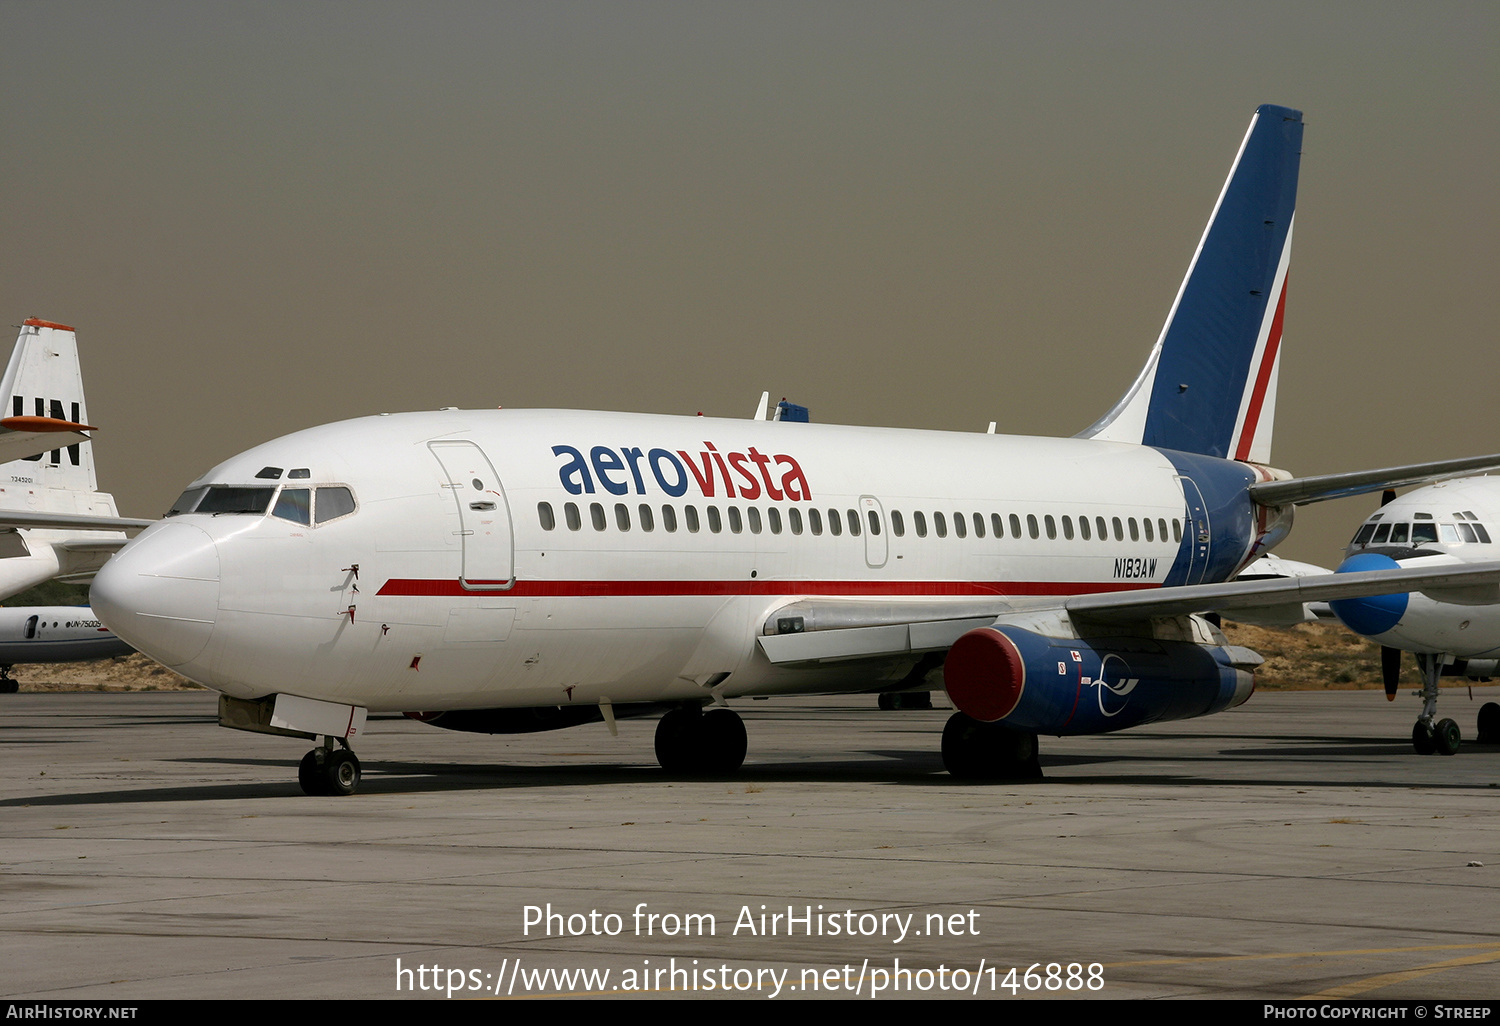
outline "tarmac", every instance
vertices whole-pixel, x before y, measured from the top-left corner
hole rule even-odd
[[[399,718],[373,718],[357,747],[365,778],[352,798],[304,797],[295,770],[309,743],[218,728],[213,693],[7,695],[0,699],[0,941],[6,956],[0,991],[6,999],[459,998],[565,996],[968,998],[1494,999],[1500,995],[1500,747],[1466,743],[1455,757],[1414,755],[1408,736],[1420,703],[1405,695],[1393,706],[1378,692],[1261,693],[1224,715],[1093,737],[1042,740],[1043,781],[966,785],[945,774],[937,749],[947,710],[878,712],[873,697],[737,702],[750,734],[750,757],[736,777],[700,780],[664,775],[652,755],[653,719],[519,736],[461,735]],[[1441,709],[1472,738],[1479,702],[1500,700],[1500,688],[1445,689]]]

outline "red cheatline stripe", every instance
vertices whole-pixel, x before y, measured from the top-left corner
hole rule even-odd
[[[1255,383],[1251,401],[1246,416],[1235,458],[1239,460],[1247,460],[1252,445],[1281,338],[1287,282],[1285,278]]]
[[[390,579],[376,593],[383,596],[489,597],[499,594],[521,597],[631,597],[741,595],[802,596],[820,595],[852,597],[881,596],[986,596],[1065,595],[1148,589],[1159,586],[1153,583],[1127,582],[1023,582],[893,581],[889,582],[768,580],[764,581],[665,580],[635,581],[521,581],[503,592],[466,590],[458,580]]]

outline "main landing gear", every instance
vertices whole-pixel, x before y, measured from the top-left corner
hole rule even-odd
[[[0,667],[0,694],[13,694],[18,692],[20,683],[10,676],[10,672],[13,664],[6,664]]]
[[[360,762],[343,738],[337,739],[342,748],[335,749],[332,742],[336,739],[325,737],[322,745],[308,752],[301,761],[298,768],[298,781],[305,794],[312,796],[345,796],[353,794],[357,788],[361,777]]]
[[[972,780],[1034,780],[1042,777],[1038,756],[1037,735],[995,723],[986,723],[972,718],[961,712],[955,712],[946,723],[942,738],[942,756],[945,767],[954,778]]]
[[[747,735],[743,722],[737,713],[725,708],[715,708],[703,713],[697,706],[681,706],[666,713],[658,723],[655,735],[655,753],[661,768],[670,773],[701,775],[727,775],[736,772],[743,763],[747,750]]]

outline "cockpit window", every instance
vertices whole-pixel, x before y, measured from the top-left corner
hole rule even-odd
[[[315,514],[317,524],[321,525],[330,521],[354,513],[355,503],[351,491],[346,487],[336,487],[320,487],[316,489],[316,501]]]
[[[1427,543],[1436,544],[1438,540],[1438,524],[1430,522],[1413,523],[1411,541],[1414,545]]]
[[[204,486],[189,489],[183,493],[166,514],[167,517],[192,512],[208,489]]]
[[[1352,544],[1362,546],[1368,543],[1375,530],[1376,525],[1373,523],[1367,523],[1358,530]]]
[[[265,514],[275,489],[234,486],[216,486],[210,487],[192,512],[212,514]]]
[[[272,511],[273,516],[307,526],[311,524],[312,495],[310,489],[301,489],[285,488],[281,492]]]

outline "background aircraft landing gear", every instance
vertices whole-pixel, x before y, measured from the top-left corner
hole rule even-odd
[[[329,742],[308,752],[299,763],[298,778],[302,791],[311,796],[345,796],[353,794],[357,788],[361,777],[361,767],[358,759],[343,739],[339,739],[342,749],[334,750]]]
[[[1038,756],[1037,735],[995,723],[984,723],[956,711],[945,724],[942,740],[942,755],[945,768],[954,778],[978,780],[1034,780],[1042,777]]]
[[[1456,754],[1461,745],[1461,732],[1457,722],[1447,717],[1434,723],[1438,696],[1438,685],[1444,665],[1451,661],[1447,654],[1420,654],[1416,656],[1425,681],[1421,696],[1424,700],[1423,710],[1413,728],[1412,741],[1415,752],[1420,755],[1438,754],[1449,756]]]
[[[747,751],[747,735],[743,722],[736,712],[723,708],[711,709],[705,713],[694,707],[680,707],[670,711],[659,721],[655,736],[655,753],[662,768],[670,773],[717,775],[732,774],[741,767]]]
[[[0,666],[0,694],[10,694],[17,693],[19,688],[19,682],[10,676],[10,671],[13,664]]]

